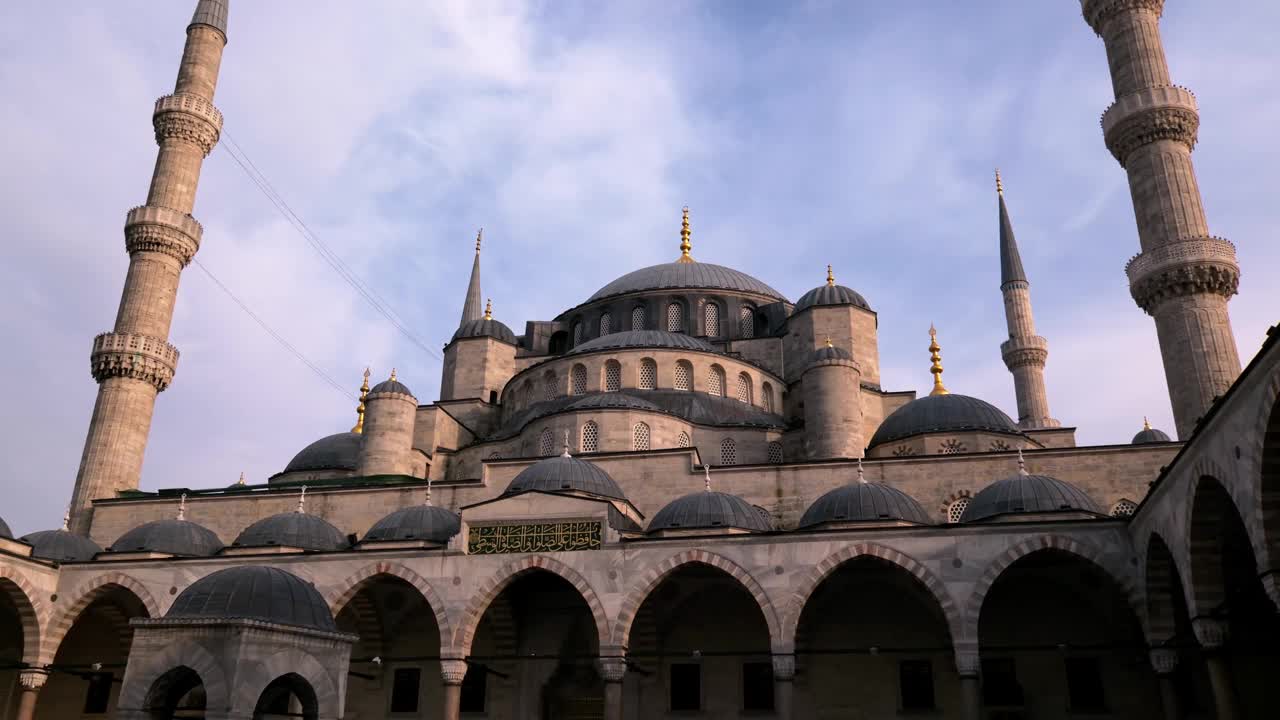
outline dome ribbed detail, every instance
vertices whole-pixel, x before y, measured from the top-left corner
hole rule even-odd
[[[1171,442],[1173,441],[1168,434],[1158,429],[1152,428],[1147,428],[1137,433],[1130,443],[1136,445],[1141,444]]]
[[[85,537],[64,530],[35,531],[19,539],[32,546],[31,557],[58,562],[86,562],[92,560],[94,556],[102,550],[97,544]]]
[[[926,512],[916,500],[901,490],[879,483],[868,483],[849,484],[830,491],[818,498],[804,513],[799,523],[800,528],[831,522],[905,521],[920,524],[927,524],[931,522]]]
[[[337,632],[336,623],[325,601],[315,587],[295,575],[277,568],[260,566],[240,566],[217,571],[198,580],[180,593],[166,614],[165,618],[249,619],[331,632]]]
[[[1058,512],[1084,512],[1102,515],[1102,510],[1088,494],[1070,483],[1046,475],[1016,475],[991,484],[973,497],[960,518],[960,523],[980,521],[1007,514]]]
[[[725,266],[702,262],[686,263],[673,262],[643,268],[624,275],[605,285],[588,299],[588,303],[614,296],[640,291],[666,289],[728,290],[765,296],[785,302],[785,297],[763,282],[749,275]]]
[[[354,471],[358,468],[362,435],[354,432],[344,432],[324,437],[312,443],[296,454],[283,471],[290,472],[312,470],[343,470]]]
[[[716,352],[716,348],[707,342],[689,335],[656,330],[631,330],[608,334],[585,342],[570,350],[568,354],[605,350],[612,350],[630,348],[655,348],[688,350],[704,352]]]
[[[911,401],[889,415],[874,433],[869,446],[873,447],[907,437],[924,433],[939,432],[968,432],[979,431],[1017,435],[1023,435],[1014,422],[1004,413],[993,405],[977,398],[955,394],[928,396]]]
[[[573,457],[562,455],[541,460],[520,472],[507,487],[503,494],[510,494],[528,491],[556,492],[577,491],[608,498],[626,499],[621,489],[609,475],[595,464]]]
[[[314,551],[327,551],[344,550],[349,547],[348,541],[341,531],[320,517],[300,512],[285,512],[257,521],[241,532],[232,545],[238,547],[263,547],[282,546]]]
[[[372,387],[369,392],[370,395],[381,393],[396,393],[406,395],[413,396],[412,391],[405,385],[397,380],[385,380]]]
[[[361,542],[407,540],[421,540],[443,544],[460,531],[460,517],[447,509],[430,505],[419,505],[399,509],[380,519],[365,535]]]
[[[163,553],[181,556],[213,556],[223,549],[223,543],[214,532],[192,521],[169,519],[149,522],[132,529],[123,534],[108,550],[112,552],[150,552]]]
[[[517,344],[515,335],[511,329],[503,323],[495,319],[482,317],[462,324],[452,337],[452,341],[464,338],[489,337],[513,345]]]
[[[854,290],[842,285],[828,285],[824,284],[809,291],[802,295],[794,307],[793,315],[811,307],[839,305],[853,305],[868,310],[872,310],[863,296]]]
[[[735,495],[711,491],[699,491],[676,499],[665,506],[654,516],[646,531],[701,529],[719,529],[730,528],[761,532],[771,530],[771,524],[765,511],[752,505],[742,498]]]

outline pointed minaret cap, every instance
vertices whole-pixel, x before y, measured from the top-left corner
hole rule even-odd
[[[476,239],[476,248],[473,265],[465,297],[459,327],[463,326],[470,322],[481,318],[481,309],[480,252],[483,228],[479,228]]]
[[[199,0],[188,28],[197,25],[206,25],[218,30],[225,36],[227,35],[228,5],[230,0]]]
[[[942,378],[943,368],[941,363],[940,350],[941,349],[936,340],[936,328],[931,324],[929,333],[931,338],[931,342],[928,348],[930,352],[931,366],[930,372],[934,377],[934,385],[930,396],[950,394],[942,382]]]
[[[685,205],[682,209],[682,218],[681,241],[680,246],[681,252],[681,256],[677,259],[676,263],[691,263],[695,262],[691,255],[691,233],[689,217],[689,207]]]
[[[1001,287],[1012,282],[1028,282],[1022,263],[1003,194],[1003,185],[998,168],[996,174],[996,184],[998,196],[1000,257],[1001,261]]]

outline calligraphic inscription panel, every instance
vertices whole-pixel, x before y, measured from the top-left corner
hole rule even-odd
[[[548,552],[592,550],[601,548],[601,523],[597,521],[582,522],[565,522],[510,525],[474,526],[469,527],[468,550],[469,554],[493,554],[527,552]]]

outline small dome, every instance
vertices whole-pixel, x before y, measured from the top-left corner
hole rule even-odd
[[[811,307],[841,305],[852,305],[867,310],[871,309],[864,297],[852,289],[842,285],[830,285],[824,284],[809,291],[800,297],[795,306],[793,312],[795,314]]]
[[[962,514],[960,522],[972,522],[984,520],[1007,514],[1058,512],[1084,512],[1103,515],[1097,503],[1083,491],[1070,483],[1046,475],[1023,475],[1019,474],[993,483],[974,496]]]
[[[625,499],[625,495],[613,479],[603,470],[593,463],[565,455],[540,460],[522,471],[513,479],[504,492],[506,494],[529,491],[556,492],[577,491],[599,496],[617,499]]]
[[[623,409],[631,409],[658,412],[662,412],[661,408],[654,403],[642,398],[619,392],[606,392],[586,396],[568,405],[568,410]]]
[[[31,557],[58,562],[86,562],[92,560],[94,556],[102,550],[98,545],[86,537],[60,529],[34,532],[22,537],[21,541],[32,546]]]
[[[686,334],[655,330],[631,330],[607,334],[580,344],[569,351],[570,354],[604,350],[613,350],[631,348],[655,348],[688,350],[706,352],[716,352],[716,348],[706,341]]]
[[[325,631],[337,632],[336,623],[326,603],[314,586],[289,572],[273,567],[255,566],[238,566],[214,572],[196,581],[179,594],[164,617],[171,618],[248,619]]]
[[[377,384],[370,389],[369,394],[388,393],[396,393],[413,396],[412,391],[405,385],[397,380],[389,379]]]
[[[954,394],[926,396],[909,402],[892,413],[884,420],[874,434],[869,445],[873,447],[917,434],[936,432],[969,432],[978,431],[1017,435],[1023,435],[1014,422],[1003,412],[989,403],[969,396]]]
[[[678,498],[660,509],[649,524],[648,532],[668,530],[733,528],[761,532],[770,530],[771,526],[766,512],[735,495],[711,491],[699,491]]]
[[[13,539],[12,532],[10,528],[4,520],[0,517],[0,538],[9,539]]]
[[[810,364],[831,360],[842,360],[849,361],[853,360],[852,356],[848,351],[838,347],[828,345],[819,348],[813,352],[810,360]]]
[[[763,282],[742,272],[716,264],[696,262],[672,262],[643,268],[624,275],[609,283],[596,292],[588,299],[588,303],[617,295],[648,290],[671,289],[690,289],[729,290],[766,296],[776,300],[785,301],[785,297]]]
[[[804,513],[799,523],[802,528],[829,522],[903,521],[920,524],[930,524],[930,518],[918,502],[901,490],[879,483],[865,482],[855,482],[832,490],[819,497]]]
[[[404,540],[424,540],[443,544],[460,531],[460,519],[458,515],[446,509],[430,505],[419,505],[399,509],[380,519],[366,534],[361,542]]]
[[[505,343],[513,345],[517,344],[516,337],[512,330],[503,323],[495,319],[482,317],[462,324],[452,337],[452,341],[464,338],[490,337]]]
[[[1133,437],[1131,444],[1137,445],[1142,444],[1172,442],[1172,440],[1168,434],[1160,430],[1147,426]]]
[[[280,546],[293,547],[314,551],[331,551],[348,549],[350,543],[340,530],[320,517],[302,512],[291,511],[270,516],[254,523],[240,533],[232,545],[236,547],[261,547]]]
[[[362,437],[360,433],[344,432],[325,437],[312,443],[295,455],[285,468],[284,472],[319,470],[343,470],[354,471],[358,469]]]
[[[124,533],[107,551],[114,552],[153,552],[184,556],[213,556],[223,549],[223,543],[214,532],[194,522],[175,519],[148,522]]]

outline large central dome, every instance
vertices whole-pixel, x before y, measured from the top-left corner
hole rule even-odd
[[[592,302],[606,298],[634,292],[663,289],[710,289],[736,291],[765,296],[786,302],[785,297],[762,281],[734,269],[715,264],[698,262],[672,262],[639,269],[622,276],[609,283],[593,294],[587,302]]]

